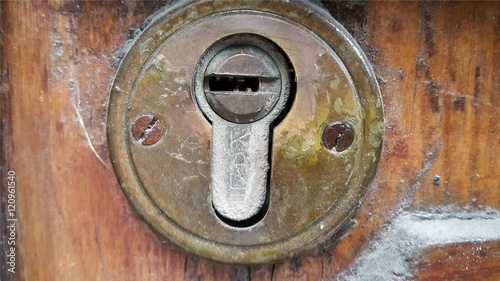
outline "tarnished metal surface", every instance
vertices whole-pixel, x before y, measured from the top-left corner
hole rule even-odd
[[[202,256],[224,262],[239,263],[262,263],[291,256],[315,246],[337,230],[353,214],[376,171],[382,143],[383,124],[381,99],[374,75],[359,47],[343,28],[326,13],[312,4],[303,2],[235,1],[183,1],[158,16],[133,44],[118,70],[111,92],[107,127],[110,150],[115,170],[124,191],[137,211],[158,233],[181,247]],[[212,126],[199,109],[194,97],[193,82],[198,61],[209,47],[226,36],[240,33],[252,33],[268,38],[283,50],[295,70],[296,87],[294,100],[286,117],[272,131],[271,163],[269,191],[269,204],[266,215],[253,226],[244,228],[229,227],[214,214],[210,190],[211,174]],[[147,114],[156,116],[166,132],[156,144],[145,146],[136,141],[133,134],[133,124],[137,117]],[[352,144],[344,151],[336,154],[323,146],[322,136],[326,126],[335,122],[346,124],[354,133]]]
[[[270,162],[268,158],[269,152],[271,123],[278,117],[285,107],[290,93],[290,70],[283,55],[276,46],[264,38],[249,34],[244,34],[222,39],[209,48],[198,63],[194,78],[194,95],[200,109],[212,124],[211,170],[210,174],[211,180],[210,186],[213,206],[220,216],[228,222],[233,221],[240,222],[262,218],[266,209],[265,203],[267,191]],[[219,79],[222,75],[231,79],[258,79],[256,92],[237,89],[230,92],[207,90],[206,79],[211,76]],[[252,226],[246,222],[239,226]],[[254,216],[261,212],[260,218]]]
[[[248,123],[255,122],[269,115],[276,105],[282,92],[288,96],[290,82],[288,66],[283,56],[277,48],[270,42],[261,37],[249,34],[241,34],[222,39],[208,49],[198,64],[199,71],[195,74],[195,85],[199,87],[198,91],[200,95],[199,100],[206,99],[211,109],[204,113],[210,115],[211,111],[228,121],[234,123]],[[285,107],[286,97],[280,105],[281,109]],[[225,84],[228,89],[213,87]],[[275,118],[278,114],[270,114]],[[282,71],[286,77],[281,76]]]

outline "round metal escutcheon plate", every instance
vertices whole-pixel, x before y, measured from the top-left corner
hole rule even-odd
[[[353,215],[376,172],[382,147],[383,125],[382,104],[376,78],[364,54],[350,35],[327,13],[313,4],[305,2],[237,1],[180,1],[154,16],[148,26],[131,45],[118,70],[111,89],[107,124],[109,147],[115,172],[126,195],[140,216],[161,236],[192,253],[221,262],[244,264],[270,262],[289,257],[316,246],[335,233]],[[271,128],[269,180],[265,214],[257,221],[242,227],[226,224],[214,212],[210,191],[211,167],[212,127],[198,107],[193,95],[193,80],[198,61],[207,49],[222,38],[239,33],[258,35],[270,40],[282,50],[293,69],[294,82],[287,115]],[[349,145],[340,152],[326,148],[324,142],[334,144],[336,140],[326,141],[322,137],[333,134],[324,132],[333,123],[349,130]]]

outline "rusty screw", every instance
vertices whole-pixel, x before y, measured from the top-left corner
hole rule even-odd
[[[351,146],[354,140],[354,133],[350,126],[345,124],[339,123],[329,123],[325,128],[323,132],[322,139],[323,144],[326,149],[336,152],[341,152],[345,150]]]
[[[157,118],[154,115],[149,114],[143,115],[137,118],[134,123],[132,127],[132,133],[134,138],[140,143],[145,146],[152,145],[156,143],[161,139],[165,132],[165,128]]]

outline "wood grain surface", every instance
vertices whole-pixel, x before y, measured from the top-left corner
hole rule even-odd
[[[500,260],[500,242],[490,242],[472,242],[436,247],[430,247],[422,250],[421,256],[418,260],[417,264],[418,272],[416,276],[416,280],[500,280],[500,272],[499,268]]]
[[[159,1],[6,1],[0,3],[2,33],[0,102],[1,120],[2,214],[5,214],[6,187],[5,174],[11,169],[17,173],[17,261],[15,274],[7,273],[3,264],[1,280],[205,280],[333,280],[341,272],[347,270],[390,220],[400,212],[445,210],[477,210],[500,209],[500,124],[497,120],[500,106],[500,2],[393,2],[323,1],[324,5],[338,21],[348,29],[367,54],[376,71],[383,97],[385,116],[384,148],[378,174],[352,223],[324,245],[297,258],[270,265],[248,267],[223,265],[192,256],[168,243],[163,243],[134,213],[119,186],[111,168],[105,133],[105,124],[108,88],[120,58],[120,48],[147,16],[166,3]],[[499,280],[500,270],[498,242],[438,246],[422,252],[413,273],[416,280]],[[4,249],[7,233],[2,226]],[[480,252],[470,247],[484,247]],[[474,261],[463,259],[464,253]]]

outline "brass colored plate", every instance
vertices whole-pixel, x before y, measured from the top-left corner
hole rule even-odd
[[[382,146],[383,124],[382,104],[375,76],[366,58],[352,37],[329,14],[312,4],[304,2],[236,1],[182,1],[159,13],[133,44],[119,67],[111,90],[107,124],[109,145],[115,171],[122,188],[137,211],[156,232],[179,246],[203,257],[229,263],[263,263],[285,258],[316,246],[334,233],[353,215],[376,171]],[[193,98],[193,76],[198,61],[203,52],[216,41],[228,35],[239,33],[252,33],[268,38],[278,45],[288,57],[295,71],[296,80],[295,99],[286,118],[274,128],[273,133],[268,211],[261,221],[250,227],[243,228],[231,227],[220,221],[214,213],[210,196],[211,125],[199,110]],[[337,153],[324,148],[322,140],[323,132],[328,125],[335,122],[346,124],[354,131],[354,142],[347,150]],[[144,135],[134,124],[139,120],[152,120],[144,129]],[[149,140],[152,133],[154,142]]]

